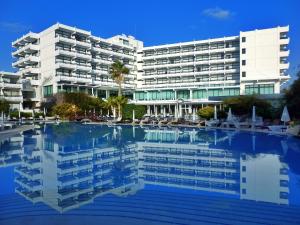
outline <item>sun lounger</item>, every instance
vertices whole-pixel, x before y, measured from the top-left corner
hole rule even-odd
[[[205,122],[205,126],[210,127],[215,127],[219,125],[220,123],[221,122],[217,119],[218,120],[213,119],[209,120],[208,121],[206,120]]]

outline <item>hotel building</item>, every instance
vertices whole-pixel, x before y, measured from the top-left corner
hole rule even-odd
[[[191,113],[193,109],[204,104],[220,104],[221,100],[229,96],[258,94],[263,95],[279,94],[281,85],[291,77],[287,74],[289,50],[288,26],[268,29],[241,32],[236,36],[147,47],[143,47],[143,42],[137,40],[131,36],[119,35],[106,39],[94,36],[88,31],[60,24],[56,24],[39,33],[28,33],[11,44],[17,49],[12,55],[17,58],[13,65],[22,75],[27,82],[27,88],[23,91],[25,108],[27,99],[35,103],[33,107],[37,107],[47,97],[59,92],[75,92],[82,91],[101,98],[105,98],[116,94],[117,87],[109,74],[109,65],[116,60],[121,60],[130,70],[130,74],[126,76],[123,86],[124,94],[130,97],[134,96],[131,103],[148,106],[148,112],[164,112],[170,113],[177,109],[179,115]]]
[[[289,79],[289,75],[286,73],[289,66],[287,59],[289,55],[288,45],[289,41],[288,35],[289,27],[278,27],[269,29],[240,32],[239,36],[228,37],[188,42],[147,47],[143,47],[142,56],[142,70],[138,74],[137,87],[134,100],[136,104],[148,105],[148,112],[162,112],[166,108],[167,112],[176,110],[175,104],[180,100],[179,115],[186,113],[192,113],[193,107],[205,104],[214,104],[219,103],[222,98],[229,96],[258,94],[262,95],[279,94],[281,85]]]
[[[22,91],[21,76],[15,73],[6,72],[0,71],[0,99],[3,99],[9,102],[11,109],[19,109],[21,105],[22,104],[19,104],[23,102]]]
[[[122,61],[130,70],[130,74],[125,76],[125,80],[123,86],[125,95],[131,95],[135,89],[135,81],[137,74],[137,67],[136,63],[137,51],[143,47],[143,43],[131,36],[119,35],[106,39],[94,36],[88,31],[60,24],[56,24],[39,33],[34,33],[30,32],[12,43],[12,46],[17,49],[12,54],[16,59],[12,66],[18,69],[24,80],[24,88],[23,92],[24,102],[24,108],[37,108],[45,98],[59,92],[85,92],[101,98],[106,98],[111,95],[115,95],[117,91],[117,84],[109,77],[109,65],[116,60]],[[27,105],[32,102],[33,106]]]

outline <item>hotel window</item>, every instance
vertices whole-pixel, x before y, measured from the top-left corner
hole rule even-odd
[[[242,54],[246,54],[246,48],[242,48]]]
[[[280,198],[283,199],[288,199],[289,196],[287,192],[280,192]]]
[[[48,97],[53,95],[53,86],[51,85],[47,85],[49,86],[44,86],[43,89],[43,93],[44,97]]]
[[[274,94],[274,85],[272,84],[262,84],[258,85],[246,85],[245,88],[245,94],[250,94],[248,95],[255,94]]]
[[[242,183],[246,183],[246,178],[244,176],[242,179]]]
[[[246,189],[242,189],[242,194],[246,194]]]
[[[246,72],[242,72],[242,77],[246,77]]]
[[[181,90],[177,91],[177,98],[180,99],[189,99],[190,95],[190,92],[187,90]]]
[[[242,64],[243,66],[246,65],[246,60],[242,60]]]
[[[245,172],[246,172],[246,166],[242,166],[242,171]]]
[[[246,42],[246,37],[242,37],[242,42]]]
[[[280,187],[288,187],[289,186],[289,182],[286,180],[280,180]]]

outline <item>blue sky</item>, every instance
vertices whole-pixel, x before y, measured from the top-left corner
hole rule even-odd
[[[291,51],[289,59],[291,64],[289,74],[294,75],[299,68],[300,60],[300,0],[253,0],[249,1],[227,0],[187,0],[183,1],[175,0],[151,0],[147,1],[135,0],[93,1],[89,0],[79,1],[56,0],[46,1],[28,0],[24,1],[12,0],[1,0],[0,5],[0,70],[15,71],[11,66],[13,59],[11,55],[11,42],[29,31],[38,32],[57,22],[89,30],[95,35],[103,37],[109,37],[121,33],[130,34],[143,41],[145,46],[194,40],[235,35],[242,31],[280,26],[290,25],[290,33],[291,41],[289,47]]]

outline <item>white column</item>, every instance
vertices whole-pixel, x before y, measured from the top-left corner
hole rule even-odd
[[[106,99],[110,97],[110,91],[108,90],[106,90]]]
[[[179,112],[178,113],[180,119],[182,116],[182,106],[183,105],[179,104]]]
[[[151,112],[150,105],[147,105],[147,113],[149,116]]]

